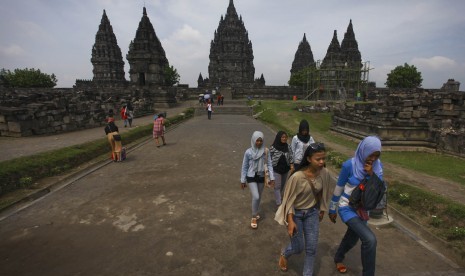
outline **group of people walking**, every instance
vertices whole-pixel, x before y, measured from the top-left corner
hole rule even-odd
[[[116,162],[125,160],[126,155],[125,149],[122,145],[122,141],[118,126],[115,123],[114,113],[113,109],[110,109],[107,114],[106,123],[104,130],[111,148],[111,159]],[[165,136],[164,137],[165,129],[165,116],[163,112],[154,116],[153,123],[153,130],[152,135],[158,149],[162,145],[166,145]],[[130,103],[123,106],[120,110],[120,115],[125,127],[132,127],[133,120],[134,116],[134,109]],[[161,138],[162,144],[160,144],[159,138]]]
[[[297,134],[293,138],[289,146],[287,132],[279,131],[269,149],[265,145],[264,134],[259,131],[253,132],[251,140],[251,147],[245,151],[241,171],[241,189],[249,187],[252,198],[252,208],[250,225],[251,229],[257,229],[260,218],[260,203],[266,180],[266,171],[269,171],[269,186],[273,187],[277,210],[274,218],[278,223],[287,227],[287,234],[290,238],[290,242],[282,249],[279,258],[278,265],[281,271],[288,271],[288,260],[291,256],[305,251],[303,275],[313,275],[315,257],[317,250],[320,223],[327,212],[330,222],[336,223],[337,213],[347,226],[347,230],[334,256],[335,269],[340,273],[346,273],[348,269],[343,262],[346,254],[361,240],[361,256],[363,268],[363,275],[375,275],[376,255],[376,237],[367,224],[367,215],[365,210],[352,206],[349,202],[350,195],[358,185],[375,174],[381,179],[383,178],[383,168],[380,160],[381,142],[379,138],[374,136],[369,136],[362,140],[358,146],[353,157],[344,162],[338,178],[331,174],[326,167],[326,149],[324,144],[316,142],[310,134],[309,123],[305,120],[301,120]]]

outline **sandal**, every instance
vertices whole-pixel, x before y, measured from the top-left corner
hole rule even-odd
[[[257,223],[257,219],[256,218],[252,218],[251,221],[251,228],[256,229],[257,229],[258,225]]]
[[[347,267],[342,263],[336,263],[336,268],[339,273],[343,274],[347,272]]]
[[[279,267],[281,271],[286,272],[288,270],[287,263],[287,259],[283,256],[285,255],[281,254],[280,257],[278,264]]]
[[[260,215],[257,214],[255,217],[257,221],[260,220],[261,216],[260,218]]]

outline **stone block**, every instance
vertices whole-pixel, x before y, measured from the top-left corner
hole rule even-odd
[[[397,118],[402,119],[410,119],[412,116],[412,112],[399,112],[397,116]]]
[[[8,122],[8,128],[9,132],[14,132],[21,133],[21,123],[19,122]]]
[[[4,123],[0,123],[0,131],[7,131],[8,129],[8,124]]]
[[[7,117],[2,114],[0,114],[0,123],[6,123],[7,122],[6,118]]]

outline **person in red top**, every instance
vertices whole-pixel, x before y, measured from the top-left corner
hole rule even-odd
[[[164,136],[164,127],[165,121],[163,115],[164,114],[159,114],[157,118],[156,118],[154,122],[153,133],[153,138],[155,139],[157,147],[160,147],[160,145],[158,137],[161,137],[163,142],[163,145],[167,145],[166,144]]]
[[[121,117],[124,122],[124,127],[127,127],[128,121],[127,110],[127,106],[125,105],[121,108],[120,113]]]

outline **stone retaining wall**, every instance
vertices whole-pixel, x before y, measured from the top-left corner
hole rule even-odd
[[[101,126],[105,123],[108,110],[113,108],[115,116],[119,116],[119,111],[124,104],[131,102],[134,108],[135,117],[143,116],[154,113],[157,107],[175,105],[176,101],[172,92],[154,88],[139,89],[135,87],[125,87],[101,88],[83,85],[76,88],[64,89],[26,89],[0,88],[0,136],[20,137],[25,136],[51,134]]]
[[[388,146],[418,147],[424,147],[447,153],[465,157],[465,109],[464,105],[465,97],[465,92],[445,92],[437,90],[426,90],[422,89],[408,90],[397,90],[379,89],[369,92],[368,99],[376,99],[376,101],[362,102],[351,105],[345,103],[335,107],[333,117],[332,130],[354,137],[359,138],[372,134],[378,135],[383,141],[383,145]]]

